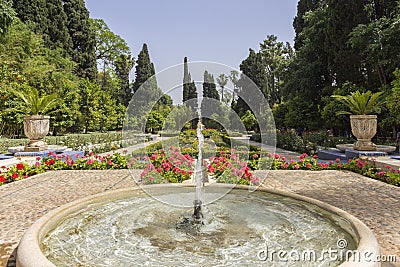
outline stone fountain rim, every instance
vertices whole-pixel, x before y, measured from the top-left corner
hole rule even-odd
[[[45,257],[40,247],[41,242],[47,233],[51,230],[66,216],[92,204],[97,204],[112,200],[122,199],[133,195],[134,192],[142,193],[141,187],[135,187],[108,191],[76,200],[59,207],[49,212],[43,216],[28,228],[25,232],[19,243],[17,251],[16,263],[17,267],[57,267]],[[338,208],[318,200],[288,192],[274,189],[227,184],[213,184],[212,187],[231,188],[233,189],[264,192],[290,198],[308,203],[319,207],[344,219],[349,223],[354,233],[350,233],[358,243],[357,250],[363,255],[364,252],[374,253],[372,255],[379,255],[379,245],[372,231],[361,221],[352,215]],[[380,263],[368,262],[362,262],[358,263],[350,261],[341,263],[339,267],[362,266],[380,266]],[[143,187],[154,188],[193,187],[193,185],[175,184],[163,184],[161,185],[148,185]]]

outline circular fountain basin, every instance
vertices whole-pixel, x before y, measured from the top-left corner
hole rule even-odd
[[[377,145],[376,146],[376,151],[380,152],[391,153],[395,152],[396,151],[396,147],[395,146]],[[335,146],[337,149],[343,152],[347,150],[351,150],[355,149],[352,147],[355,145],[351,144],[339,144]]]
[[[296,256],[303,257],[305,251],[313,251],[319,259],[312,261],[305,258],[302,266],[380,266],[379,263],[365,262],[353,252],[379,254],[379,246],[372,232],[360,221],[348,213],[319,201],[297,195],[274,190],[260,189],[253,192],[247,187],[238,186],[221,198],[221,192],[232,186],[228,185],[215,184],[206,187],[204,213],[204,224],[191,227],[177,227],[180,220],[193,212],[194,187],[173,185],[148,186],[145,192],[137,188],[112,191],[75,201],[54,210],[42,217],[27,230],[22,238],[17,251],[17,267],[48,266],[224,266],[299,266],[299,261],[295,261]],[[330,249],[337,251],[338,255],[349,254],[341,259],[321,255]],[[274,257],[273,252],[283,251],[287,253],[285,258]]]

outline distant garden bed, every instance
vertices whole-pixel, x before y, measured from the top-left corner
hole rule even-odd
[[[78,151],[84,151],[88,152],[91,151],[95,153],[100,153],[109,151],[135,144],[145,138],[143,135],[133,135],[132,133],[132,138],[125,140],[123,145],[122,142],[122,132],[117,132],[113,131],[113,132],[80,134],[70,134],[59,136],[46,136],[44,139],[47,144],[52,145],[56,145],[65,146],[73,150]],[[9,147],[22,146],[26,145],[30,141],[27,139],[18,139],[0,138],[0,153],[8,153],[7,148]]]
[[[75,158],[70,156],[64,157],[51,153],[44,158],[40,158],[31,166],[21,162],[11,167],[0,167],[0,185],[27,178],[37,174],[52,170],[96,170],[125,169],[129,168],[142,169],[141,180],[142,184],[169,183],[178,183],[189,179],[193,173],[194,159],[198,152],[196,148],[196,137],[192,131],[181,133],[180,140],[169,139],[163,143],[159,142],[126,155],[117,154],[105,156],[99,156],[92,152],[83,157],[76,156]],[[347,163],[342,163],[338,160],[327,163],[319,163],[316,157],[302,153],[298,161],[264,151],[257,147],[243,150],[230,148],[223,140],[220,133],[210,131],[209,140],[213,144],[218,143],[225,144],[225,146],[208,147],[210,155],[206,157],[206,165],[207,171],[217,182],[250,185],[256,185],[263,181],[253,175],[253,170],[307,170],[311,171],[332,170],[345,170],[354,172],[400,187],[400,171],[387,166],[384,170],[376,167],[373,160],[352,159]],[[171,144],[178,141],[181,146],[177,148]],[[208,153],[206,149],[205,155]]]

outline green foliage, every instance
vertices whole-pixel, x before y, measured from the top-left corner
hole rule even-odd
[[[73,61],[77,63],[77,67],[75,72],[79,77],[91,79],[91,80],[95,79],[97,72],[95,48],[95,33],[91,27],[89,19],[89,13],[85,6],[84,0],[63,0],[63,9],[67,17],[67,26],[72,42],[72,48],[71,57]]]
[[[250,131],[253,130],[255,125],[256,125],[257,121],[253,113],[249,110],[247,110],[243,116],[242,115],[241,120],[246,128],[246,130]]]
[[[378,99],[382,92],[373,93],[369,91],[361,93],[358,89],[356,92],[353,92],[346,96],[336,95],[331,96],[338,100],[347,106],[351,112],[345,111],[341,111],[336,114],[344,114],[365,115],[370,114],[378,110],[377,109]]]
[[[395,78],[392,83],[392,88],[390,93],[387,97],[385,102],[388,109],[392,119],[393,119],[392,124],[393,125],[400,125],[400,105],[399,107],[400,99],[400,69],[397,69],[394,73]]]
[[[278,42],[276,36],[272,35],[268,35],[266,39],[260,45],[260,53],[262,57],[263,62],[266,69],[266,73],[267,77],[266,86],[269,98],[268,97],[271,108],[275,103],[280,103],[282,99],[281,93],[284,82],[284,78],[286,74],[286,70],[289,63],[294,53],[293,49],[289,43]]]
[[[12,7],[12,1],[10,0],[5,0],[0,2],[0,36],[4,36],[8,29],[11,25],[15,18],[16,14]]]
[[[143,44],[142,50],[141,51],[138,56],[135,74],[135,81],[133,85],[133,91],[136,92],[147,80],[148,82],[147,83],[150,88],[148,89],[153,89],[153,90],[157,89],[157,82],[154,76],[153,79],[149,80],[155,73],[154,67],[151,62],[147,46],[147,44]]]
[[[20,111],[27,115],[43,115],[49,112],[50,110],[56,108],[59,103],[58,97],[56,93],[51,94],[47,95],[40,95],[37,89],[32,87],[21,85],[21,90],[17,91],[12,91],[12,93],[23,101],[23,110]]]
[[[47,32],[49,39],[46,44],[49,48],[54,49],[61,49],[64,51],[63,55],[70,55],[72,51],[73,43],[72,45],[72,40],[67,27],[68,25],[67,21],[67,17],[64,11],[63,7],[62,0],[46,0],[47,16],[49,23],[47,26]]]
[[[217,77],[217,82],[221,89],[220,96],[221,94],[221,102],[225,102],[226,101],[226,97],[224,89],[228,81],[228,76],[227,76],[223,73]]]
[[[192,82],[190,73],[188,67],[187,57],[185,57],[184,60],[184,67],[183,86],[183,103],[191,99],[196,99],[197,97],[197,90],[193,80]],[[198,106],[192,101],[188,103],[185,104],[187,104],[194,109]]]

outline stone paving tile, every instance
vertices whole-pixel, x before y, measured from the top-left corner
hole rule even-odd
[[[350,172],[334,171],[288,171],[280,170],[278,171],[270,171],[264,183],[264,187],[289,191],[319,200],[337,207],[355,216],[367,225],[375,234],[382,249],[382,255],[397,255],[398,267],[400,262],[400,188]]]
[[[264,184],[266,187],[289,191],[317,199],[338,207],[354,215],[364,222],[375,234],[386,255],[396,255],[400,261],[400,233],[399,229],[400,219],[399,209],[400,205],[400,189],[396,187],[349,172],[329,171],[318,172],[302,171],[270,171]],[[47,212],[68,202],[84,197],[109,190],[136,186],[128,170],[111,170],[109,171],[65,171],[49,172],[21,181],[5,185],[0,187],[0,222],[2,226],[0,233],[0,266],[5,266],[12,252],[16,247],[25,230],[35,221]],[[139,175],[140,171],[135,171],[133,175]],[[263,172],[258,172],[258,176],[262,176]]]
[[[65,171],[49,172],[24,180],[5,185],[0,187],[0,221],[2,226],[0,233],[0,266],[5,266],[10,255],[17,245],[25,230],[34,222],[50,210],[80,198],[103,192],[109,190],[130,187],[134,187],[135,183],[129,171],[127,170],[108,170],[104,171]]]

